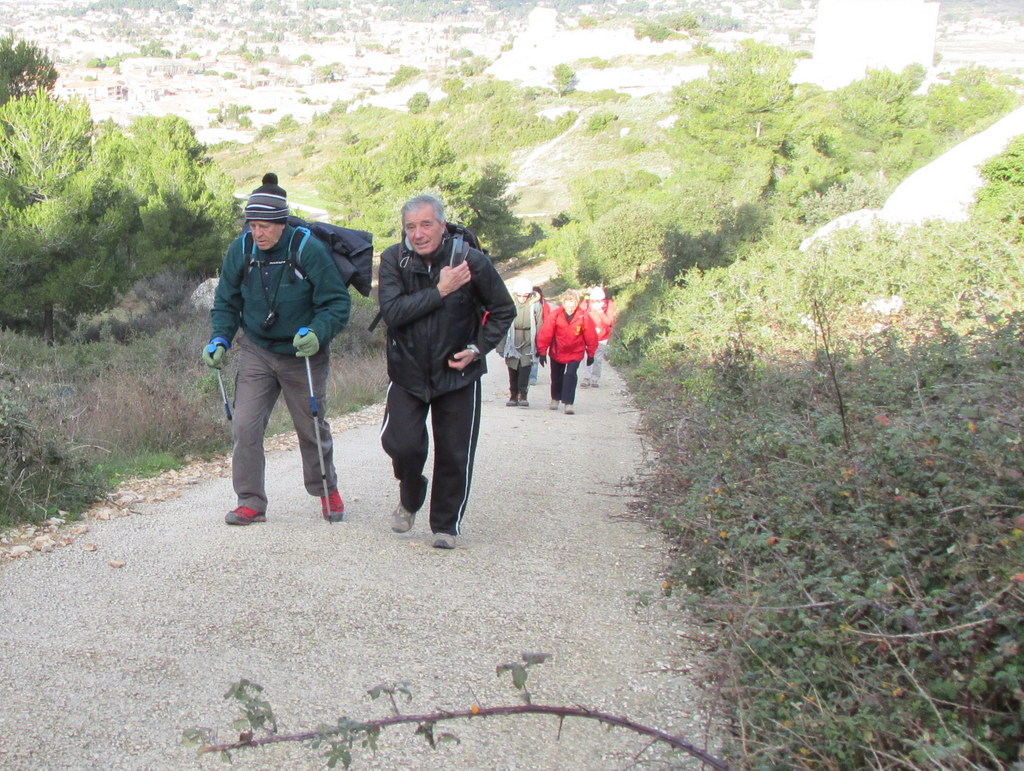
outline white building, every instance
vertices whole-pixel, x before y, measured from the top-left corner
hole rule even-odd
[[[933,67],[938,23],[939,3],[922,0],[820,0],[812,59],[800,63],[793,79],[800,82],[813,82],[831,91],[863,78],[869,69],[888,69],[898,73],[910,64],[919,64],[927,68]]]

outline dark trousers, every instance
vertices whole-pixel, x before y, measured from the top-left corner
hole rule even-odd
[[[581,362],[575,361],[564,364],[551,360],[551,400],[560,401],[566,404],[573,405],[578,381],[578,369]]]
[[[426,501],[427,480],[423,473],[429,450],[429,439],[426,422],[429,413],[434,444],[434,462],[429,514],[429,524],[433,533],[459,534],[469,495],[480,423],[481,389],[479,379],[467,386],[435,397],[426,403],[393,383],[388,388],[386,408],[381,431],[382,448],[392,459],[394,474],[400,485],[401,505],[410,512],[417,512]]]
[[[515,399],[520,395],[524,396],[528,395],[530,371],[530,367],[521,364],[517,369],[508,368],[509,378],[509,387],[511,398]]]

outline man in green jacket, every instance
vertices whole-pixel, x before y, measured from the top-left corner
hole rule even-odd
[[[238,505],[225,516],[228,525],[246,525],[266,521],[265,462],[263,440],[269,416],[281,392],[298,435],[305,488],[310,495],[321,497],[322,516],[330,522],[343,521],[344,504],[337,487],[330,428],[320,408],[314,420],[305,358],[308,356],[315,400],[324,406],[329,364],[329,342],[348,322],[351,298],[326,246],[307,232],[290,224],[286,193],[275,174],[267,174],[248,200],[244,215],[250,230],[234,240],[226,252],[211,314],[213,334],[201,357],[208,366],[220,369],[237,331],[238,367],[234,396],[232,476]],[[319,447],[323,453],[323,476]],[[328,495],[323,496],[325,479]]]

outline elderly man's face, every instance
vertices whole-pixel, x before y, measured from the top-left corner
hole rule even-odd
[[[413,250],[420,255],[429,255],[436,251],[441,244],[446,230],[444,221],[439,221],[432,205],[426,204],[410,211],[403,220],[403,229]]]
[[[267,251],[273,248],[279,241],[285,227],[285,223],[281,222],[256,221],[249,221],[249,226],[256,244],[259,249],[263,251]]]

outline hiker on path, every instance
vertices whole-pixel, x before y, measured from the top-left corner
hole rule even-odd
[[[580,381],[580,388],[599,387],[603,361],[607,360],[608,341],[617,317],[617,313],[614,303],[606,297],[605,290],[601,287],[593,287],[590,291],[585,305],[585,309],[593,321],[598,341],[598,346],[594,358],[593,364],[586,367]]]
[[[488,257],[448,231],[443,204],[436,197],[423,195],[410,199],[401,209],[403,240],[382,252],[379,274],[379,304],[382,318],[387,325],[387,367],[390,381],[381,433],[382,447],[391,458],[401,497],[391,519],[391,530],[401,533],[412,529],[416,514],[426,501],[428,481],[423,474],[429,443],[426,421],[429,412],[434,444],[433,484],[430,491],[429,522],[435,548],[454,549],[468,500],[480,423],[481,377],[486,370],[485,356],[502,341],[516,313],[512,298]]]
[[[551,311],[551,306],[545,298],[542,287],[537,286],[532,287],[534,293],[537,297],[542,310],[542,323],[546,320]],[[529,385],[534,385],[538,383],[539,365],[539,359],[535,354],[531,367],[529,379]]]
[[[537,340],[537,349],[540,362],[543,366],[549,353],[551,360],[551,396],[550,409],[557,410],[561,403],[567,416],[575,413],[574,406],[579,367],[585,355],[587,364],[591,366],[597,347],[597,339],[592,319],[580,306],[580,291],[571,289],[562,294],[561,307],[554,309],[543,324]]]
[[[510,398],[505,405],[510,407],[529,407],[528,394],[531,368],[536,356],[536,338],[543,321],[542,306],[529,281],[525,279],[516,279],[510,288],[516,310],[516,315],[506,336],[502,354],[508,370]]]
[[[246,525],[266,521],[264,434],[273,407],[282,392],[298,436],[305,488],[310,495],[320,497],[323,518],[335,523],[343,520],[344,504],[337,487],[330,428],[323,416],[329,367],[329,342],[348,322],[351,298],[326,246],[314,237],[307,238],[296,256],[291,248],[293,236],[297,245],[303,233],[287,223],[289,211],[286,195],[275,174],[267,174],[248,200],[244,213],[249,229],[230,244],[223,263],[211,313],[213,337],[201,356],[208,367],[221,369],[237,332],[243,330],[236,342],[238,365],[234,394],[232,476],[238,505],[224,517],[228,525]],[[321,405],[315,423],[323,453],[323,476],[310,394],[310,376],[316,401]],[[323,496],[325,478],[328,496]]]

